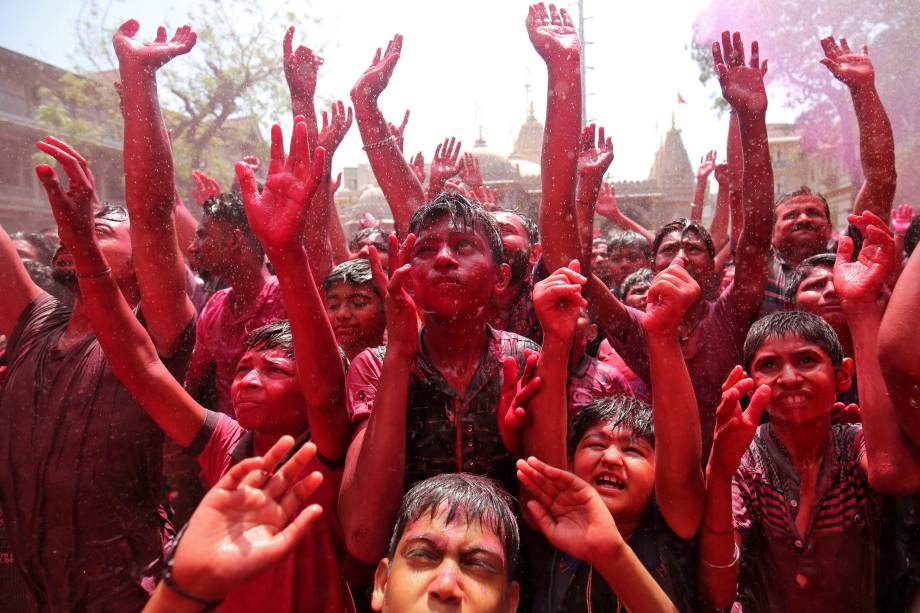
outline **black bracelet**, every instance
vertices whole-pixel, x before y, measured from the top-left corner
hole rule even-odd
[[[175,553],[179,546],[182,537],[183,537],[188,526],[187,522],[177,534],[170,549],[167,553],[165,561],[165,569],[163,575],[163,582],[175,593],[184,598],[205,606],[206,611],[212,610],[221,604],[224,600],[213,601],[191,594],[180,588],[175,582],[172,573]]]

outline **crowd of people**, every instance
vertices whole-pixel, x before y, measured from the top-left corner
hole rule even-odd
[[[815,56],[852,95],[864,179],[845,229],[835,232],[827,200],[807,187],[776,195],[765,118],[768,101],[759,46],[727,31],[711,45],[714,68],[731,111],[724,164],[712,152],[703,158],[688,216],[648,229],[622,213],[604,176],[613,160],[612,138],[581,117],[581,42],[566,10],[531,5],[525,27],[548,72],[539,219],[508,207],[453,138],[439,145],[430,164],[402,152],[408,114],[398,127],[377,106],[400,59],[402,36],[389,40],[351,90],[352,109],[337,101],[318,121],[314,97],[322,59],[306,47],[293,48],[294,27],[282,38],[283,64],[295,119],[289,139],[273,125],[267,171],[253,155],[237,162],[230,192],[196,170],[192,198],[202,210],[199,223],[177,192],[169,135],[157,94],[157,70],[195,47],[196,33],[188,26],[141,42],[136,21],[126,22],[114,35],[124,127],[125,203],[100,202],[89,162],[74,147],[50,135],[36,146],[57,163],[35,166],[57,224],[56,232],[9,234],[0,226],[0,515],[0,609],[7,611],[472,611],[904,611],[916,606],[920,544],[913,499],[920,490],[920,356],[909,333],[920,305],[920,224],[909,205],[893,206],[896,183],[894,140],[867,51],[827,37]],[[334,206],[333,155],[354,120],[393,217],[392,234],[367,215],[356,235],[348,238]],[[708,177],[714,174],[719,188],[710,227],[702,223]],[[595,232],[596,214],[620,228],[608,237]]]

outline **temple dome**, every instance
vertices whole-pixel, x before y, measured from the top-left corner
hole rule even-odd
[[[521,178],[518,169],[503,154],[487,146],[482,141],[478,141],[476,145],[470,151],[477,159],[479,163],[484,182],[512,181]]]

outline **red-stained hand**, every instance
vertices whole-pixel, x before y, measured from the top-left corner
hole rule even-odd
[[[716,164],[714,168],[715,178],[719,185],[727,188],[730,184],[731,179],[729,166],[726,162],[721,164]]]
[[[730,480],[740,465],[741,459],[750,446],[763,413],[770,401],[772,393],[770,386],[762,385],[754,391],[754,382],[740,366],[736,366],[730,374],[722,387],[722,399],[716,411],[716,422],[713,443],[709,463],[709,474],[714,472]],[[740,403],[741,397],[753,392],[747,409],[742,411]]]
[[[196,43],[197,35],[187,24],[177,29],[172,39],[167,40],[167,31],[163,26],[158,27],[157,36],[153,42],[143,42],[137,41],[133,38],[140,28],[139,23],[132,19],[124,23],[116,32],[113,39],[114,48],[121,69],[137,67],[150,71],[154,71],[161,67],[175,57],[189,52]]]
[[[517,368],[514,359],[506,356],[503,360],[505,376],[498,416],[499,422],[499,429],[504,445],[512,454],[517,456],[521,455],[523,447],[523,432],[530,424],[532,420],[527,408],[529,403],[539,391],[543,381],[536,373],[539,353],[529,349],[524,349],[525,365],[523,375],[517,381]],[[514,378],[509,380],[508,375]]]
[[[369,104],[376,104],[376,100],[386,87],[391,77],[400,56],[403,37],[397,34],[388,44],[386,52],[381,56],[381,49],[378,48],[371,66],[366,70],[353,87],[351,91],[351,96],[357,110],[360,111],[363,106]]]
[[[646,335],[677,335],[678,327],[690,307],[700,296],[700,287],[687,271],[682,258],[675,258],[669,266],[656,275],[648,291],[646,311],[641,323]]]
[[[255,155],[246,155],[241,160],[252,168],[253,172],[257,172],[261,165],[261,161],[259,157]]]
[[[536,284],[533,291],[533,302],[537,317],[544,331],[544,336],[553,338],[559,341],[570,342],[574,338],[578,318],[587,304],[581,293],[582,287],[588,281],[582,274],[578,260],[572,260],[568,267],[561,268]]]
[[[443,191],[458,193],[468,200],[472,201],[475,199],[473,193],[461,182],[457,180],[447,180],[444,184]]]
[[[53,168],[46,164],[40,164],[35,167],[36,173],[47,193],[54,217],[57,223],[61,240],[70,250],[76,246],[94,240],[94,204],[97,199],[92,180],[84,171],[86,160],[64,142],[49,137],[46,141],[40,141],[36,143],[38,149],[54,158],[63,168],[69,179],[69,188],[65,193],[59,179]]]
[[[194,199],[199,206],[203,207],[208,198],[222,194],[222,189],[216,180],[202,172],[197,170],[192,172],[192,178],[195,186],[191,190]]]
[[[615,189],[611,184],[606,183],[602,183],[597,198],[597,214],[614,221],[622,217],[623,213],[619,210],[616,196]]]
[[[581,203],[595,202],[599,192],[603,177],[613,160],[613,152],[612,139],[605,136],[604,127],[597,128],[597,139],[595,143],[596,125],[592,123],[585,126],[581,135],[577,166],[578,182],[578,188],[577,201]]]
[[[863,45],[861,54],[852,52],[845,38],[841,38],[839,47],[833,37],[829,36],[820,41],[825,55],[820,61],[837,79],[852,89],[874,86],[874,68],[868,54],[868,45]]]
[[[364,229],[374,227],[380,227],[381,222],[374,217],[370,212],[364,212],[360,224],[361,229]]]
[[[311,164],[306,124],[302,117],[297,117],[291,139],[289,154],[286,159],[280,125],[273,125],[271,132],[271,157],[268,174],[260,195],[252,169],[248,164],[239,161],[236,165],[236,172],[241,188],[243,203],[251,229],[273,259],[282,258],[287,254],[302,248],[308,205],[322,179],[326,152],[321,146],[315,149]]]
[[[418,179],[420,184],[424,184],[426,176],[425,163],[423,152],[419,151],[412,159],[410,163],[412,169]]]
[[[831,424],[853,424],[862,422],[861,408],[855,403],[845,404],[841,402],[835,402],[831,415]]]
[[[292,96],[309,100],[314,98],[317,82],[318,71],[324,62],[323,58],[316,54],[309,48],[302,46],[293,51],[293,38],[295,30],[294,26],[290,26],[283,39],[283,66],[286,79]]]
[[[329,187],[330,191],[330,196],[334,196],[336,192],[337,192],[341,185],[343,173],[339,172],[335,180],[331,182]]]
[[[853,261],[854,244],[849,236],[840,236],[834,270],[834,287],[841,301],[841,306],[845,309],[867,304],[874,304],[897,258],[894,247],[894,240],[884,221],[871,212],[867,211],[859,215],[848,215],[848,222],[858,228],[865,238],[857,260]]]
[[[549,4],[549,12],[543,2],[530,6],[526,23],[528,35],[534,47],[547,64],[559,62],[579,62],[581,47],[577,31],[569,15],[565,9],[558,10],[554,4]]]
[[[457,176],[460,170],[460,156],[461,142],[452,137],[448,139],[446,137],[444,143],[437,146],[430,168],[429,196],[434,197],[443,187],[446,181],[451,178]],[[431,192],[435,189],[435,193]]]
[[[348,107],[346,116],[344,104],[339,100],[331,105],[332,118],[330,123],[328,113],[323,110],[322,117],[322,127],[318,136],[318,146],[323,148],[327,151],[327,156],[331,156],[338,148],[352,124],[353,117],[352,108]]]
[[[487,210],[492,211],[500,207],[500,195],[497,189],[485,186],[480,186],[474,191],[476,200]]]
[[[83,156],[67,143],[52,136],[48,136],[45,140],[46,143],[60,150],[76,160],[80,167],[84,176],[89,183],[92,190],[93,205],[100,205],[100,200],[96,188],[96,181],[87,161]]]
[[[912,204],[904,203],[897,206],[892,212],[891,216],[893,233],[899,236],[903,236],[909,228],[914,215]]]
[[[716,166],[715,159],[716,161],[716,151],[711,149],[701,160],[700,165],[697,170],[696,177],[698,181],[703,181],[707,180],[710,174],[715,170]]]
[[[379,253],[374,246],[364,247],[359,253],[369,259],[375,284],[384,296],[384,300],[387,328],[387,353],[392,351],[402,359],[411,360],[417,354],[419,346],[418,327],[418,312],[414,302],[406,289],[406,283],[410,277],[412,266],[410,262],[411,253],[416,239],[415,235],[410,233],[401,247],[395,234],[389,235],[389,269],[391,273],[388,278],[384,271]]]
[[[404,132],[410,116],[410,110],[406,109],[402,123],[398,126],[397,126],[388,121],[387,124],[389,133],[395,137],[397,146],[400,152],[403,152],[404,146]]]
[[[478,159],[473,153],[464,153],[459,172],[460,178],[470,189],[475,190],[483,185],[483,179]]]
[[[726,30],[722,35],[722,46],[717,42],[712,43],[712,54],[724,98],[740,115],[761,114],[767,110],[767,99],[763,79],[767,71],[767,60],[760,62],[758,41],[751,43],[751,57],[749,65],[745,65],[745,49],[739,33],[736,32],[732,35]]]

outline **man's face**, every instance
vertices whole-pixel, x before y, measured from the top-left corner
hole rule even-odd
[[[415,613],[439,611],[455,611],[459,613],[510,613],[516,610],[519,598],[519,589],[516,582],[509,582],[506,558],[502,539],[488,526],[488,522],[466,524],[456,517],[450,524],[446,523],[446,504],[442,506],[433,518],[426,510],[417,521],[408,525],[397,546],[393,560],[382,559],[376,571],[372,604],[374,610],[386,613]]]
[[[846,326],[846,320],[844,316],[839,298],[835,290],[833,279],[833,272],[831,268],[824,266],[815,266],[802,281],[797,288],[794,305],[796,309],[818,315],[836,329],[840,326]]]
[[[624,301],[626,305],[644,312],[647,305],[647,295],[651,284],[639,282],[631,286],[624,298]]]
[[[601,241],[592,243],[591,264],[591,272],[608,285],[612,284],[608,248],[607,244]]]
[[[205,274],[219,274],[227,260],[226,241],[229,229],[206,214],[202,219],[196,231],[195,238],[188,248],[190,265],[195,271]]]
[[[638,270],[648,266],[648,260],[644,253],[641,249],[634,247],[613,248],[609,254],[609,264],[613,286],[618,289],[623,282],[629,275]]]
[[[386,324],[383,302],[370,284],[358,285],[340,282],[332,285],[324,296],[327,315],[334,331],[337,343],[343,347],[347,353],[353,353],[371,347],[375,347],[381,344]]]
[[[818,197],[811,195],[803,195],[783,201],[776,209],[776,217],[772,240],[774,248],[782,254],[791,251],[796,252],[802,257],[808,257],[825,249],[830,238],[832,230],[831,224],[827,218],[823,202]]]
[[[706,244],[696,231],[689,230],[682,234],[676,230],[669,233],[663,238],[655,255],[655,273],[660,272],[669,266],[674,258],[680,256],[684,261],[686,269],[698,284],[704,286],[713,275],[713,260],[710,256]]]
[[[772,391],[769,410],[771,420],[796,425],[812,423],[829,418],[838,392],[845,391],[851,386],[852,361],[848,358],[835,370],[829,355],[818,346],[796,335],[791,334],[780,337],[768,337],[756,352],[752,361],[750,374],[756,386],[769,385]]]
[[[29,241],[21,239],[13,239],[12,241],[21,260],[27,260],[40,261],[40,256],[34,245]]]
[[[296,434],[307,427],[306,411],[294,361],[287,357],[285,350],[279,348],[269,349],[254,348],[247,351],[239,361],[231,388],[231,397],[238,422],[244,428],[270,434]]]
[[[516,283],[526,278],[530,272],[533,264],[531,260],[532,248],[526,228],[520,217],[513,213],[502,211],[492,213],[500,229],[505,258],[511,270],[511,283]]]
[[[119,284],[132,282],[134,278],[129,222],[125,220],[111,219],[97,216],[94,220],[94,229],[99,247],[112,271],[112,276]],[[62,243],[52,258],[52,277],[59,283],[73,291],[78,288],[76,273],[73,257]]]
[[[485,239],[479,232],[453,225],[449,217],[445,215],[429,226],[421,230],[411,254],[411,292],[417,306],[423,313],[450,318],[476,314],[489,304],[494,291],[504,289],[508,283],[510,270],[506,264],[497,264]]]
[[[616,520],[630,522],[639,520],[650,502],[654,487],[655,459],[654,448],[644,439],[633,435],[632,430],[622,426],[612,428],[610,422],[602,422],[587,430],[577,445],[572,463],[572,472],[595,488]]]

